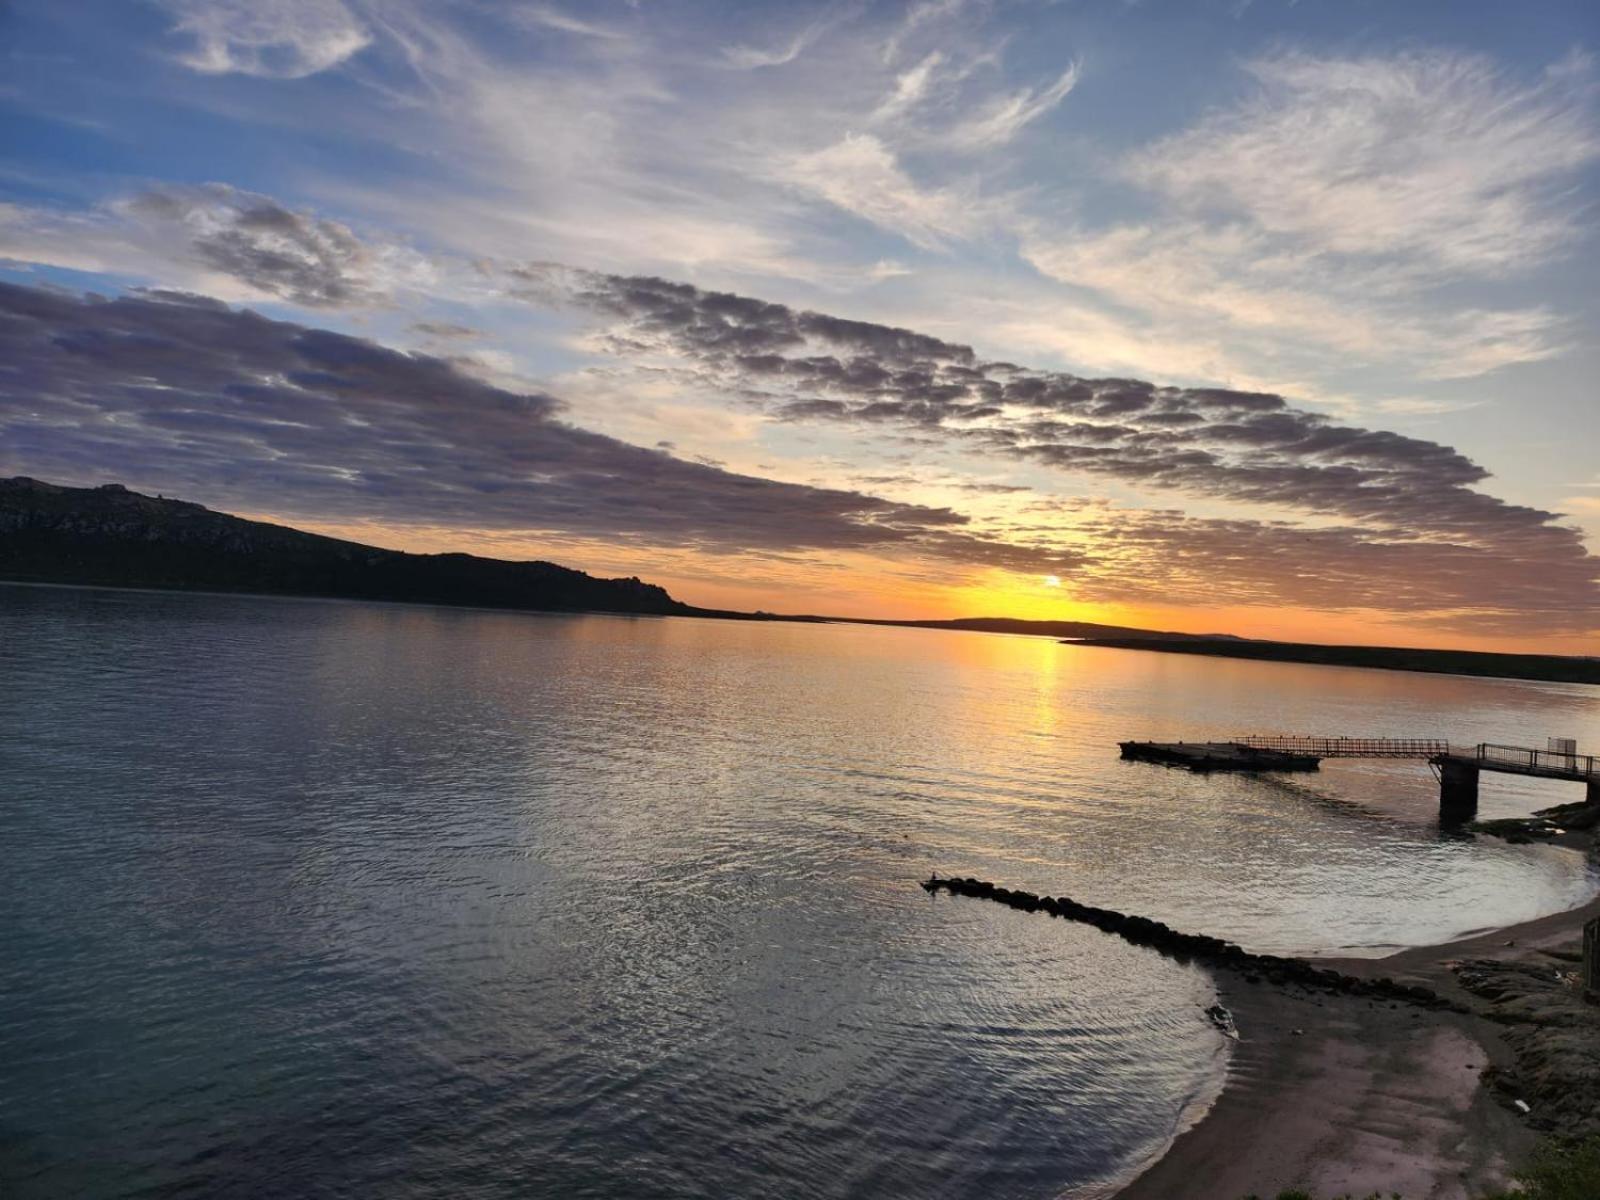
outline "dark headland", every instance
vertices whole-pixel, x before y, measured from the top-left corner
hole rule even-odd
[[[139,494],[114,483],[95,488],[67,488],[25,478],[0,479],[0,580],[158,589],[258,593],[556,611],[596,611],[642,614],[680,614],[694,611],[661,588],[635,578],[601,579],[545,561],[513,562],[459,553],[417,554],[388,550],[216,512],[194,503]]]
[[[986,618],[898,620],[756,613],[694,607],[672,597],[664,588],[633,578],[603,579],[547,561],[510,561],[462,553],[419,554],[387,549],[216,512],[191,502],[141,494],[116,483],[80,489],[19,477],[0,480],[0,581],[307,596],[542,611],[593,612],[799,622],[836,622],[1054,637],[1089,645],[1301,662],[1600,684],[1600,659],[1364,647],[1296,645],[1082,622]]]

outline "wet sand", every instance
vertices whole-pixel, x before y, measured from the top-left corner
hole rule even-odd
[[[1235,1017],[1241,1035],[1221,1098],[1199,1122],[1178,1137],[1149,1169],[1116,1195],[1122,1200],[1238,1200],[1251,1194],[1273,1197],[1282,1189],[1301,1188],[1319,1196],[1400,1192],[1409,1200],[1464,1200],[1505,1183],[1510,1166],[1531,1148],[1539,1136],[1479,1080],[1486,1066],[1509,1067],[1513,1059],[1498,1025],[1479,1013],[1485,1007],[1459,985],[1450,966],[1467,958],[1524,961],[1572,941],[1600,911],[1599,897],[1578,909],[1439,946],[1407,950],[1382,959],[1318,959],[1317,963],[1357,977],[1391,976],[1399,982],[1421,984],[1473,1010],[1470,1015],[1372,999],[1250,983],[1232,970],[1215,970],[1218,992]]]

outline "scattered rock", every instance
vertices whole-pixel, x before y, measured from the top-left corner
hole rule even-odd
[[[1463,988],[1487,1002],[1486,1016],[1504,1025],[1504,1040],[1516,1056],[1516,1066],[1509,1070],[1487,1068],[1482,1075],[1508,1105],[1524,1113],[1533,1127],[1574,1137],[1600,1134],[1600,1009],[1585,998],[1576,980],[1564,974],[1557,976],[1544,964],[1493,960],[1468,960],[1459,965],[1456,975]]]

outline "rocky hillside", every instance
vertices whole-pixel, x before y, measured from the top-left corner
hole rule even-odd
[[[68,488],[20,477],[0,480],[0,580],[304,595],[526,609],[664,614],[692,612],[661,588],[635,579],[600,579],[547,561],[515,562],[463,554],[410,554],[327,537],[211,511],[197,504],[148,496],[112,483],[95,488]]]

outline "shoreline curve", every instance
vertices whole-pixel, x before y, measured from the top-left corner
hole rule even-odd
[[[1600,894],[1575,908],[1435,945],[1407,948],[1382,958],[1317,958],[1315,963],[1361,979],[1384,976],[1433,989],[1468,1011],[1429,1011],[1368,996],[1320,994],[1252,982],[1227,966],[1208,966],[1220,1000],[1233,1011],[1242,1036],[1226,1066],[1221,1090],[1205,1113],[1183,1127],[1141,1173],[1106,1194],[1121,1200],[1230,1200],[1297,1187],[1327,1195],[1399,1192],[1439,1200],[1467,1200],[1468,1188],[1507,1182],[1511,1161],[1532,1147],[1538,1135],[1479,1085],[1486,1068],[1509,1066],[1513,1057],[1496,1024],[1484,1016],[1455,978],[1450,965],[1467,956],[1517,961],[1578,937],[1585,923],[1600,916]]]

